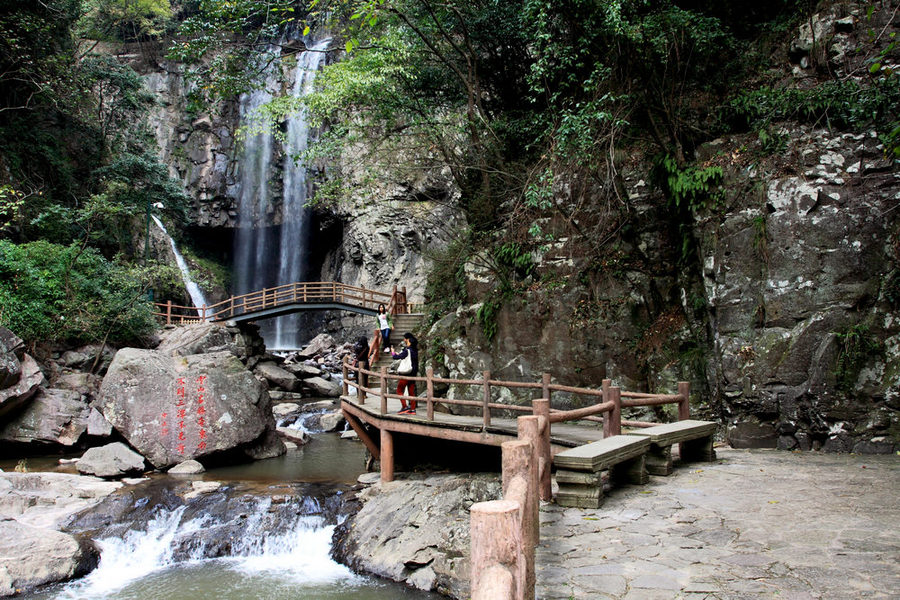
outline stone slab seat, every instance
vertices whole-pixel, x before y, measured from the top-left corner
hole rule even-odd
[[[622,483],[645,484],[649,478],[645,464],[645,455],[649,450],[651,442],[650,437],[628,436],[614,436],[560,452],[552,459],[557,469],[556,476],[559,487],[557,503],[562,506],[589,508],[598,508],[602,502],[603,488],[600,472],[608,469],[610,473],[610,480],[614,483]]]
[[[673,423],[657,425],[652,427],[625,432],[625,436],[645,437],[652,443],[646,458],[646,465],[649,473],[655,475],[670,475],[673,469],[673,463],[671,449],[673,444],[678,443],[680,457],[683,462],[701,461],[706,462],[711,462],[717,459],[713,447],[713,437],[718,427],[717,423],[697,420],[684,420]]]

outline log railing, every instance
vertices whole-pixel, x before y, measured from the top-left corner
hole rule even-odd
[[[538,497],[540,464],[539,447],[543,431],[550,426],[545,416],[523,416],[518,418],[518,440],[502,443],[502,482],[503,496],[501,500],[476,503],[470,507],[471,578],[471,600],[533,600],[535,589],[535,549],[539,542],[539,501]]]
[[[239,316],[292,304],[317,303],[335,303],[375,311],[380,304],[385,304],[391,314],[406,314],[409,308],[407,301],[406,288],[395,288],[391,294],[345,284],[338,282],[296,282],[232,297],[209,306],[195,307],[176,305],[170,301],[165,303],[154,303],[155,310],[153,314],[166,324],[182,324],[203,321],[225,321]]]
[[[343,395],[349,395],[350,374],[355,373],[354,385],[358,403],[364,405],[371,395],[378,401],[381,414],[388,414],[388,399],[401,399],[405,396],[391,392],[399,379],[425,384],[425,420],[435,421],[435,403],[480,409],[483,428],[489,428],[497,411],[528,414],[545,417],[548,423],[539,447],[541,459],[549,466],[550,460],[550,430],[552,424],[570,421],[590,421],[602,423],[604,437],[621,434],[622,427],[648,427],[653,423],[621,420],[622,407],[652,406],[670,404],[678,404],[678,420],[689,419],[690,383],[681,381],[678,385],[678,394],[656,394],[622,391],[608,379],[603,380],[601,389],[575,387],[551,383],[551,374],[543,374],[541,382],[517,382],[491,379],[490,371],[484,371],[482,379],[467,380],[436,377],[431,367],[426,368],[424,376],[402,376],[388,372],[388,367],[381,367],[378,371],[365,369],[351,364],[346,356],[343,365]],[[481,388],[481,400],[437,398],[433,393],[436,383]],[[529,405],[507,404],[493,401],[493,392],[498,389],[519,390],[532,390],[539,396]],[[569,410],[552,409],[551,405],[554,392],[565,393],[592,398],[594,402],[586,407]],[[542,469],[540,475],[540,497],[545,500],[550,500],[550,471]]]

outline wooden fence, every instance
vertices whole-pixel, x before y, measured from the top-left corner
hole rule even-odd
[[[351,365],[346,356],[343,365],[343,395],[349,396],[350,373],[355,373],[357,402],[363,406],[371,395],[378,400],[381,414],[388,414],[388,399],[404,399],[405,396],[388,391],[395,388],[394,382],[400,379],[425,384],[426,421],[435,421],[435,403],[480,410],[483,427],[488,428],[496,411],[504,411],[544,417],[549,425],[543,431],[538,451],[543,465],[540,472],[540,497],[545,500],[550,500],[550,432],[552,424],[570,421],[589,421],[602,423],[604,437],[620,434],[623,425],[629,427],[649,427],[657,423],[621,420],[621,408],[673,404],[678,405],[678,421],[690,418],[689,404],[690,382],[679,382],[677,394],[655,394],[623,391],[611,385],[611,380],[603,380],[601,389],[575,387],[551,383],[551,374],[543,373],[541,382],[516,382],[491,379],[490,371],[484,371],[481,380],[466,380],[435,377],[431,367],[426,368],[425,376],[402,376],[389,372],[386,366],[374,371]],[[436,383],[481,388],[481,400],[437,398],[433,393]],[[537,396],[530,405],[517,405],[494,402],[492,396],[495,390],[504,389],[513,390],[532,390]],[[569,410],[554,409],[551,405],[554,393],[566,393],[590,398],[595,401],[587,407]]]
[[[184,324],[205,321],[225,321],[236,317],[294,304],[312,304],[331,303],[375,311],[380,304],[385,304],[393,314],[404,314],[408,312],[406,288],[394,287],[393,293],[386,293],[336,282],[296,282],[232,297],[212,305],[199,307],[175,305],[171,301],[164,303],[153,303],[157,310],[153,314],[165,324]]]

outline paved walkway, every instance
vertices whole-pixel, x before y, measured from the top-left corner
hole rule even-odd
[[[678,467],[670,477],[653,477],[646,486],[631,486],[611,491],[600,509],[570,509],[548,504],[541,507],[541,544],[537,552],[537,598],[542,599],[604,599],[647,600],[680,598],[698,600],[778,599],[783,600],[882,598],[900,599],[900,456],[866,456],[717,448],[719,462]]]

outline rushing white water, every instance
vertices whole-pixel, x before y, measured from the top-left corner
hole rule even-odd
[[[235,249],[235,267],[236,293],[243,294],[307,279],[309,213],[305,206],[309,193],[307,167],[301,157],[308,147],[310,128],[305,114],[301,112],[287,119],[284,148],[277,148],[274,136],[264,130],[244,139],[243,152],[239,161],[239,218]],[[291,94],[298,97],[311,92],[315,75],[322,63],[329,40],[323,40],[299,55],[292,73]],[[262,88],[241,96],[241,120],[251,119],[261,106],[272,100],[278,85],[278,60],[272,61]],[[296,315],[274,319],[273,327],[261,330],[269,348],[296,348],[300,342]],[[275,200],[270,189],[270,178],[275,171],[273,160],[277,150],[283,150],[281,208],[282,221],[279,227],[272,226],[271,219]],[[278,49],[274,47],[268,52],[277,53]]]
[[[253,533],[232,541],[232,555],[227,558],[203,559],[204,549],[202,543],[193,549],[188,560],[177,560],[176,555],[178,541],[190,538],[210,524],[208,517],[183,521],[184,506],[148,521],[145,530],[128,532],[123,538],[108,538],[97,540],[101,550],[101,559],[98,567],[86,577],[68,585],[54,596],[54,600],[96,599],[128,597],[123,591],[136,582],[153,580],[154,574],[178,567],[202,568],[213,563],[234,573],[240,578],[273,575],[281,581],[289,581],[302,586],[313,586],[338,583],[353,584],[360,579],[348,569],[332,560],[329,555],[334,526],[324,526],[320,516],[297,516],[295,523],[287,523],[280,531],[267,531],[261,521],[272,502],[264,498],[247,517],[245,530]]]
[[[153,220],[168,240],[175,257],[177,265],[181,272],[183,281],[190,297],[200,317],[205,318],[203,307],[208,305],[203,292],[192,278],[187,264],[183,256],[178,249],[174,240],[168,233],[165,227],[159,218],[155,215],[151,215]]]

